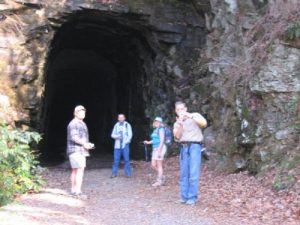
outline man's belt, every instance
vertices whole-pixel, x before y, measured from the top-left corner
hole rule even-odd
[[[182,141],[184,142],[179,142],[179,144],[184,145],[197,144],[202,144],[202,142],[197,142],[193,141],[189,142],[191,141]]]

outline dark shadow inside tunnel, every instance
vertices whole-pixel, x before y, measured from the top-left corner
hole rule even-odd
[[[86,106],[87,112],[85,121],[89,129],[90,141],[96,144],[96,150],[91,154],[111,154],[113,150],[112,140],[110,135],[118,113],[124,113],[134,129],[134,137],[131,146],[131,158],[140,158],[142,154],[137,143],[146,137],[144,130],[150,127],[145,115],[145,104],[143,97],[144,87],[143,87],[146,77],[143,65],[146,60],[153,60],[153,54],[142,32],[130,26],[123,25],[113,16],[92,11],[77,13],[70,16],[67,20],[57,31],[51,44],[47,60],[45,80],[45,87],[41,118],[41,131],[43,135],[43,141],[41,145],[41,157],[48,160],[64,159],[66,150],[66,129],[69,122],[73,117],[73,111],[75,106],[80,104]],[[121,19],[124,23],[125,18]]]

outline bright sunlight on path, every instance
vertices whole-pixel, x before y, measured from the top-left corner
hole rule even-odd
[[[194,216],[190,206],[179,205],[175,203],[178,197],[177,186],[175,191],[169,191],[170,187],[166,186],[155,189],[150,186],[145,178],[141,177],[126,178],[122,176],[112,179],[109,178],[111,172],[110,169],[95,169],[86,171],[84,183],[84,189],[88,196],[85,200],[72,197],[68,194],[69,180],[69,171],[60,169],[51,169],[48,173],[49,182],[47,188],[41,194],[30,194],[10,205],[5,207],[0,211],[1,225],[14,225],[18,224],[27,225],[62,225],[66,224],[71,225],[91,224],[108,225],[137,224],[135,225],[152,224],[169,224],[167,225],[178,224],[182,225],[187,224],[203,225],[212,223],[207,219],[201,218]]]
[[[158,188],[152,187],[149,182],[150,163],[132,161],[134,177],[130,178],[123,177],[123,170],[118,178],[110,179],[111,172],[109,168],[111,164],[111,158],[100,163],[96,158],[89,160],[83,183],[83,191],[88,195],[87,199],[74,198],[69,195],[69,181],[70,169],[63,166],[50,168],[45,175],[48,184],[40,194],[28,194],[16,199],[15,202],[0,209],[0,225],[128,225],[225,225],[299,225],[300,211],[300,194],[298,189],[282,192],[275,192],[253,176],[249,176],[246,172],[235,174],[227,174],[210,170],[204,165],[202,172],[200,184],[200,201],[195,207],[176,203],[179,197],[179,178],[178,157],[171,157],[166,160],[165,167],[165,173],[167,177],[166,185]]]

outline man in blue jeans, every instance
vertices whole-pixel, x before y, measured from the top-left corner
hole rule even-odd
[[[174,124],[173,132],[175,139],[180,145],[180,190],[181,194],[179,202],[183,204],[193,205],[197,202],[198,198],[198,187],[200,174],[201,160],[201,152],[203,137],[201,128],[205,128],[207,125],[207,121],[201,114],[197,113],[188,113],[186,105],[182,102],[175,102],[175,111],[177,115],[176,121]]]
[[[118,117],[118,121],[114,126],[111,136],[115,140],[114,147],[114,160],[112,168],[112,173],[111,178],[114,178],[118,176],[118,172],[120,160],[122,154],[125,163],[124,170],[125,176],[130,177],[131,177],[130,154],[129,144],[130,144],[132,137],[132,129],[130,124],[126,121],[124,120],[126,119],[124,114],[119,114]]]

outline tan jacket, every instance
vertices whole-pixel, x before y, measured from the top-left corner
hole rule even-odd
[[[181,138],[179,140],[175,140],[175,141],[182,142],[202,142],[203,140],[203,136],[201,128],[207,127],[206,126],[207,123],[204,117],[201,114],[197,113],[192,113],[192,118],[188,118],[183,121],[183,129]],[[175,121],[174,126],[177,126],[176,122]]]

